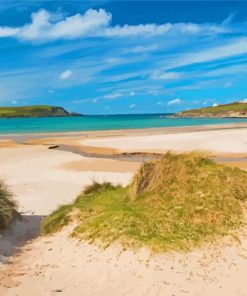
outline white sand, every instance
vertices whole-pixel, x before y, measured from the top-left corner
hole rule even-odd
[[[15,223],[17,224],[0,238],[0,263],[8,256],[16,252],[23,244],[37,236],[39,229],[39,225],[43,215],[48,215],[60,205],[72,202],[82,190],[84,186],[90,184],[92,180],[105,181],[109,181],[115,184],[119,183],[126,185],[130,180],[132,173],[128,172],[121,173],[107,172],[107,167],[98,172],[94,170],[92,165],[92,171],[89,170],[89,164],[85,171],[75,171],[62,168],[74,161],[82,162],[84,157],[68,152],[53,150],[49,150],[44,146],[17,146],[9,148],[0,148],[0,178],[6,182],[14,194],[19,206],[19,210],[23,215],[23,221]],[[90,162],[94,163],[95,159],[87,159],[87,163]]]
[[[247,264],[247,240],[246,233],[242,235],[243,240],[241,246],[235,241],[230,241],[221,247],[208,246],[203,249],[186,254],[175,254],[160,255],[151,257],[149,253],[143,250],[135,254],[129,251],[122,252],[119,247],[111,247],[104,251],[92,245],[68,239],[69,231],[63,231],[54,236],[39,239],[23,247],[23,254],[16,258],[0,281],[5,287],[0,288],[0,295],[17,296],[42,296],[46,295],[87,296],[107,296],[111,295],[124,296],[128,295],[135,296],[149,295],[154,296],[174,295],[179,296],[185,295],[200,296],[215,296],[219,295],[230,296],[247,296],[246,284]]]
[[[111,137],[81,140],[81,144],[84,145],[96,147],[114,148],[123,151],[142,151],[163,152],[168,150],[179,151],[204,150],[223,153],[247,153],[247,128],[243,128],[241,129],[217,130],[210,131],[190,132],[171,134],[150,135],[144,136],[129,136]]]
[[[20,207],[20,211],[27,213],[31,213],[39,215],[47,215],[59,205],[70,202],[80,193],[84,185],[91,183],[93,179],[101,181],[106,180],[116,183],[128,183],[131,177],[132,173],[108,173],[106,167],[104,172],[95,172],[92,166],[92,171],[87,170],[78,172],[70,170],[61,169],[61,166],[72,161],[81,161],[86,158],[72,153],[54,150],[49,150],[44,146],[24,146],[13,148],[0,148],[0,175],[1,179],[5,179],[10,186],[15,195]],[[86,161],[94,163],[97,159],[91,158]]]
[[[16,224],[13,230],[6,233],[0,240],[0,255],[16,255],[9,258],[12,264],[0,265],[0,295],[21,296],[71,295],[76,296],[123,296],[127,295],[170,296],[174,295],[213,296],[219,295],[230,296],[247,296],[246,282],[247,266],[247,230],[245,229],[240,233],[241,245],[236,240],[224,239],[221,246],[207,246],[202,249],[186,254],[177,253],[157,256],[151,258],[147,252],[143,250],[135,254],[128,251],[122,253],[119,247],[112,247],[104,251],[99,249],[95,246],[68,239],[69,228],[51,237],[35,238],[42,215],[48,214],[60,204],[72,201],[85,185],[93,178],[127,184],[133,172],[118,173],[103,171],[96,172],[97,165],[93,168],[98,159],[92,159],[92,172],[87,164],[86,171],[78,170],[65,169],[66,165],[78,161],[83,164],[84,157],[67,152],[51,150],[41,146],[0,148],[0,174],[12,188],[20,205],[21,211],[25,212],[25,220]],[[204,149],[223,152],[240,153],[247,153],[247,129],[239,130],[216,131],[179,134],[93,139],[81,141],[88,146],[111,147],[126,151],[150,150],[161,151],[169,149],[175,150]]]

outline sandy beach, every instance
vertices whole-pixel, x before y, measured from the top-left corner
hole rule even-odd
[[[208,151],[220,162],[247,170],[247,123],[233,125],[186,128],[113,131],[30,135],[2,135],[0,139],[0,176],[11,188],[19,205],[19,209],[23,216],[22,220],[13,225],[11,229],[0,235],[0,295],[90,295],[94,296],[103,295],[214,295],[247,295],[245,281],[247,270],[247,227],[241,229],[237,237],[227,237],[218,242],[185,254],[181,253],[160,254],[154,256],[144,249],[136,252],[122,250],[119,246],[112,246],[104,251],[95,246],[69,238],[70,227],[54,235],[45,237],[38,237],[40,221],[60,205],[72,202],[85,186],[94,180],[101,181],[108,181],[118,184],[126,185],[140,165],[142,158],[130,158],[129,153],[164,153],[169,150],[179,152],[198,150]],[[71,150],[47,149],[53,145],[67,145]],[[126,157],[114,158],[114,155],[121,155],[127,153]]]

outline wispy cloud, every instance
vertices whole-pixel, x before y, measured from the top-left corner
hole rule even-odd
[[[182,103],[182,100],[178,98],[176,99],[174,99],[167,102],[167,106],[177,105]]]
[[[59,77],[61,80],[65,80],[71,77],[72,73],[72,71],[70,70],[66,70],[62,72]]]
[[[174,61],[172,61],[167,65],[167,69],[172,69],[180,67],[185,66],[201,63],[205,63],[213,61],[231,57],[247,53],[247,38],[245,37],[241,37],[243,38],[239,38],[233,39],[226,44],[224,45],[213,46],[213,47],[205,50],[195,51],[192,53],[186,54],[184,55],[180,58],[174,59]]]
[[[225,85],[222,87],[227,88],[228,88],[232,86],[234,84],[231,82],[227,82],[223,84]]]
[[[151,78],[161,80],[175,80],[180,78],[181,77],[180,73],[174,72],[170,72],[160,73],[156,71],[157,72],[154,72],[151,76]]]
[[[129,52],[134,53],[144,53],[151,52],[157,50],[158,50],[159,46],[156,44],[152,44],[154,45],[141,46],[137,46],[131,49],[126,49],[126,51],[124,52],[131,53]]]
[[[168,24],[159,25],[153,24],[147,24],[143,25],[143,24],[132,26],[128,25],[111,27],[106,29],[104,32],[104,35],[110,37],[115,37],[115,36],[119,37],[123,37],[127,36],[144,34],[149,35],[162,35],[167,33],[172,27],[172,25],[168,23]]]
[[[107,99],[111,100],[114,99],[124,96],[123,95],[122,93],[113,93],[111,94],[105,95],[104,98]]]

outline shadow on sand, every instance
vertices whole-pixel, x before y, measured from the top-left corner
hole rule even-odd
[[[22,215],[21,219],[16,221],[11,225],[9,229],[2,233],[0,233],[0,263],[4,263],[8,261],[8,257],[9,257],[19,252],[22,246],[31,241],[39,235],[40,223],[44,216],[32,215]]]

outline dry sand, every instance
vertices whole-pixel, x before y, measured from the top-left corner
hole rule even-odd
[[[209,131],[189,132],[170,134],[150,135],[144,136],[124,136],[104,138],[89,139],[81,140],[81,145],[86,145],[86,146],[116,149],[122,152],[164,152],[168,150],[181,152],[195,150],[204,150],[216,153],[247,153],[247,128],[229,130],[217,130]]]
[[[210,245],[186,254],[175,253],[152,256],[144,249],[136,253],[128,251],[123,252],[119,246],[113,246],[106,250],[102,250],[92,245],[76,241],[68,237],[70,229],[68,228],[53,236],[37,238],[39,224],[43,215],[47,215],[59,205],[73,200],[85,185],[93,179],[111,181],[115,183],[127,184],[139,164],[135,163],[105,159],[88,158],[68,152],[47,149],[47,146],[16,145],[7,141],[0,148],[0,175],[11,187],[20,205],[20,209],[24,214],[24,219],[16,224],[0,238],[0,261],[7,263],[0,265],[0,295],[22,296],[37,295],[88,295],[92,296],[105,295],[131,296],[146,295],[191,295],[196,296],[205,295],[243,296],[247,295],[246,283],[247,265],[247,229],[245,228],[239,233],[240,245],[238,239],[226,238],[216,245]],[[73,144],[129,151],[156,151],[173,150],[180,151],[200,149],[213,151],[228,157],[235,155],[247,156],[247,128],[201,131],[171,134],[139,135],[106,135],[102,138],[86,138],[79,135],[67,140],[67,144]],[[61,143],[62,139],[53,138],[54,142]]]
[[[93,165],[97,160],[93,158],[88,159],[82,156],[67,152],[53,150],[49,150],[44,146],[19,146],[11,149],[5,148],[0,148],[0,175],[10,186],[16,196],[18,202],[20,207],[20,211],[28,213],[33,213],[39,215],[46,215],[56,208],[58,205],[70,202],[75,198],[85,185],[89,184],[92,180],[96,179],[100,181],[107,180],[117,183],[119,182],[126,184],[130,179],[132,174],[129,172],[120,173],[118,168],[116,173],[113,168],[108,173],[108,168],[106,164],[105,169],[101,166],[98,172]],[[65,168],[76,161],[80,164],[83,160],[88,166],[82,171],[78,171]],[[89,163],[92,162],[91,171]]]
[[[247,296],[246,286],[247,260],[247,240],[246,233],[241,234],[243,239],[241,246],[234,240],[226,239],[222,246],[208,246],[202,249],[186,254],[172,254],[152,256],[145,250],[134,253],[130,251],[123,251],[117,246],[102,250],[95,246],[69,239],[69,228],[53,236],[41,238],[23,248],[23,254],[13,260],[12,264],[1,281],[7,288],[0,288],[0,295],[30,295],[41,296],[45,295],[88,296],[103,296],[114,295],[123,296],[127,295],[138,296],[144,295],[153,296],[175,295],[180,296],[188,295],[199,296],[203,295],[214,296],[220,295],[229,296]]]
[[[126,185],[129,181],[133,173],[133,167],[128,168],[127,163],[124,171],[120,172],[115,160],[114,165],[98,164],[94,168],[95,158],[87,159],[81,156],[68,152],[49,150],[44,146],[36,146],[18,145],[14,147],[0,148],[0,173],[1,179],[5,180],[14,194],[19,206],[19,210],[23,215],[22,221],[16,223],[13,228],[0,237],[0,263],[13,254],[19,251],[22,245],[23,245],[37,236],[41,219],[50,213],[60,205],[72,202],[85,186],[94,180],[103,181],[109,181],[116,184],[120,183]],[[78,162],[80,169],[73,169],[74,162]],[[88,167],[82,168],[82,162],[86,163]],[[108,165],[111,169],[108,172]],[[92,164],[90,170],[90,162]]]

